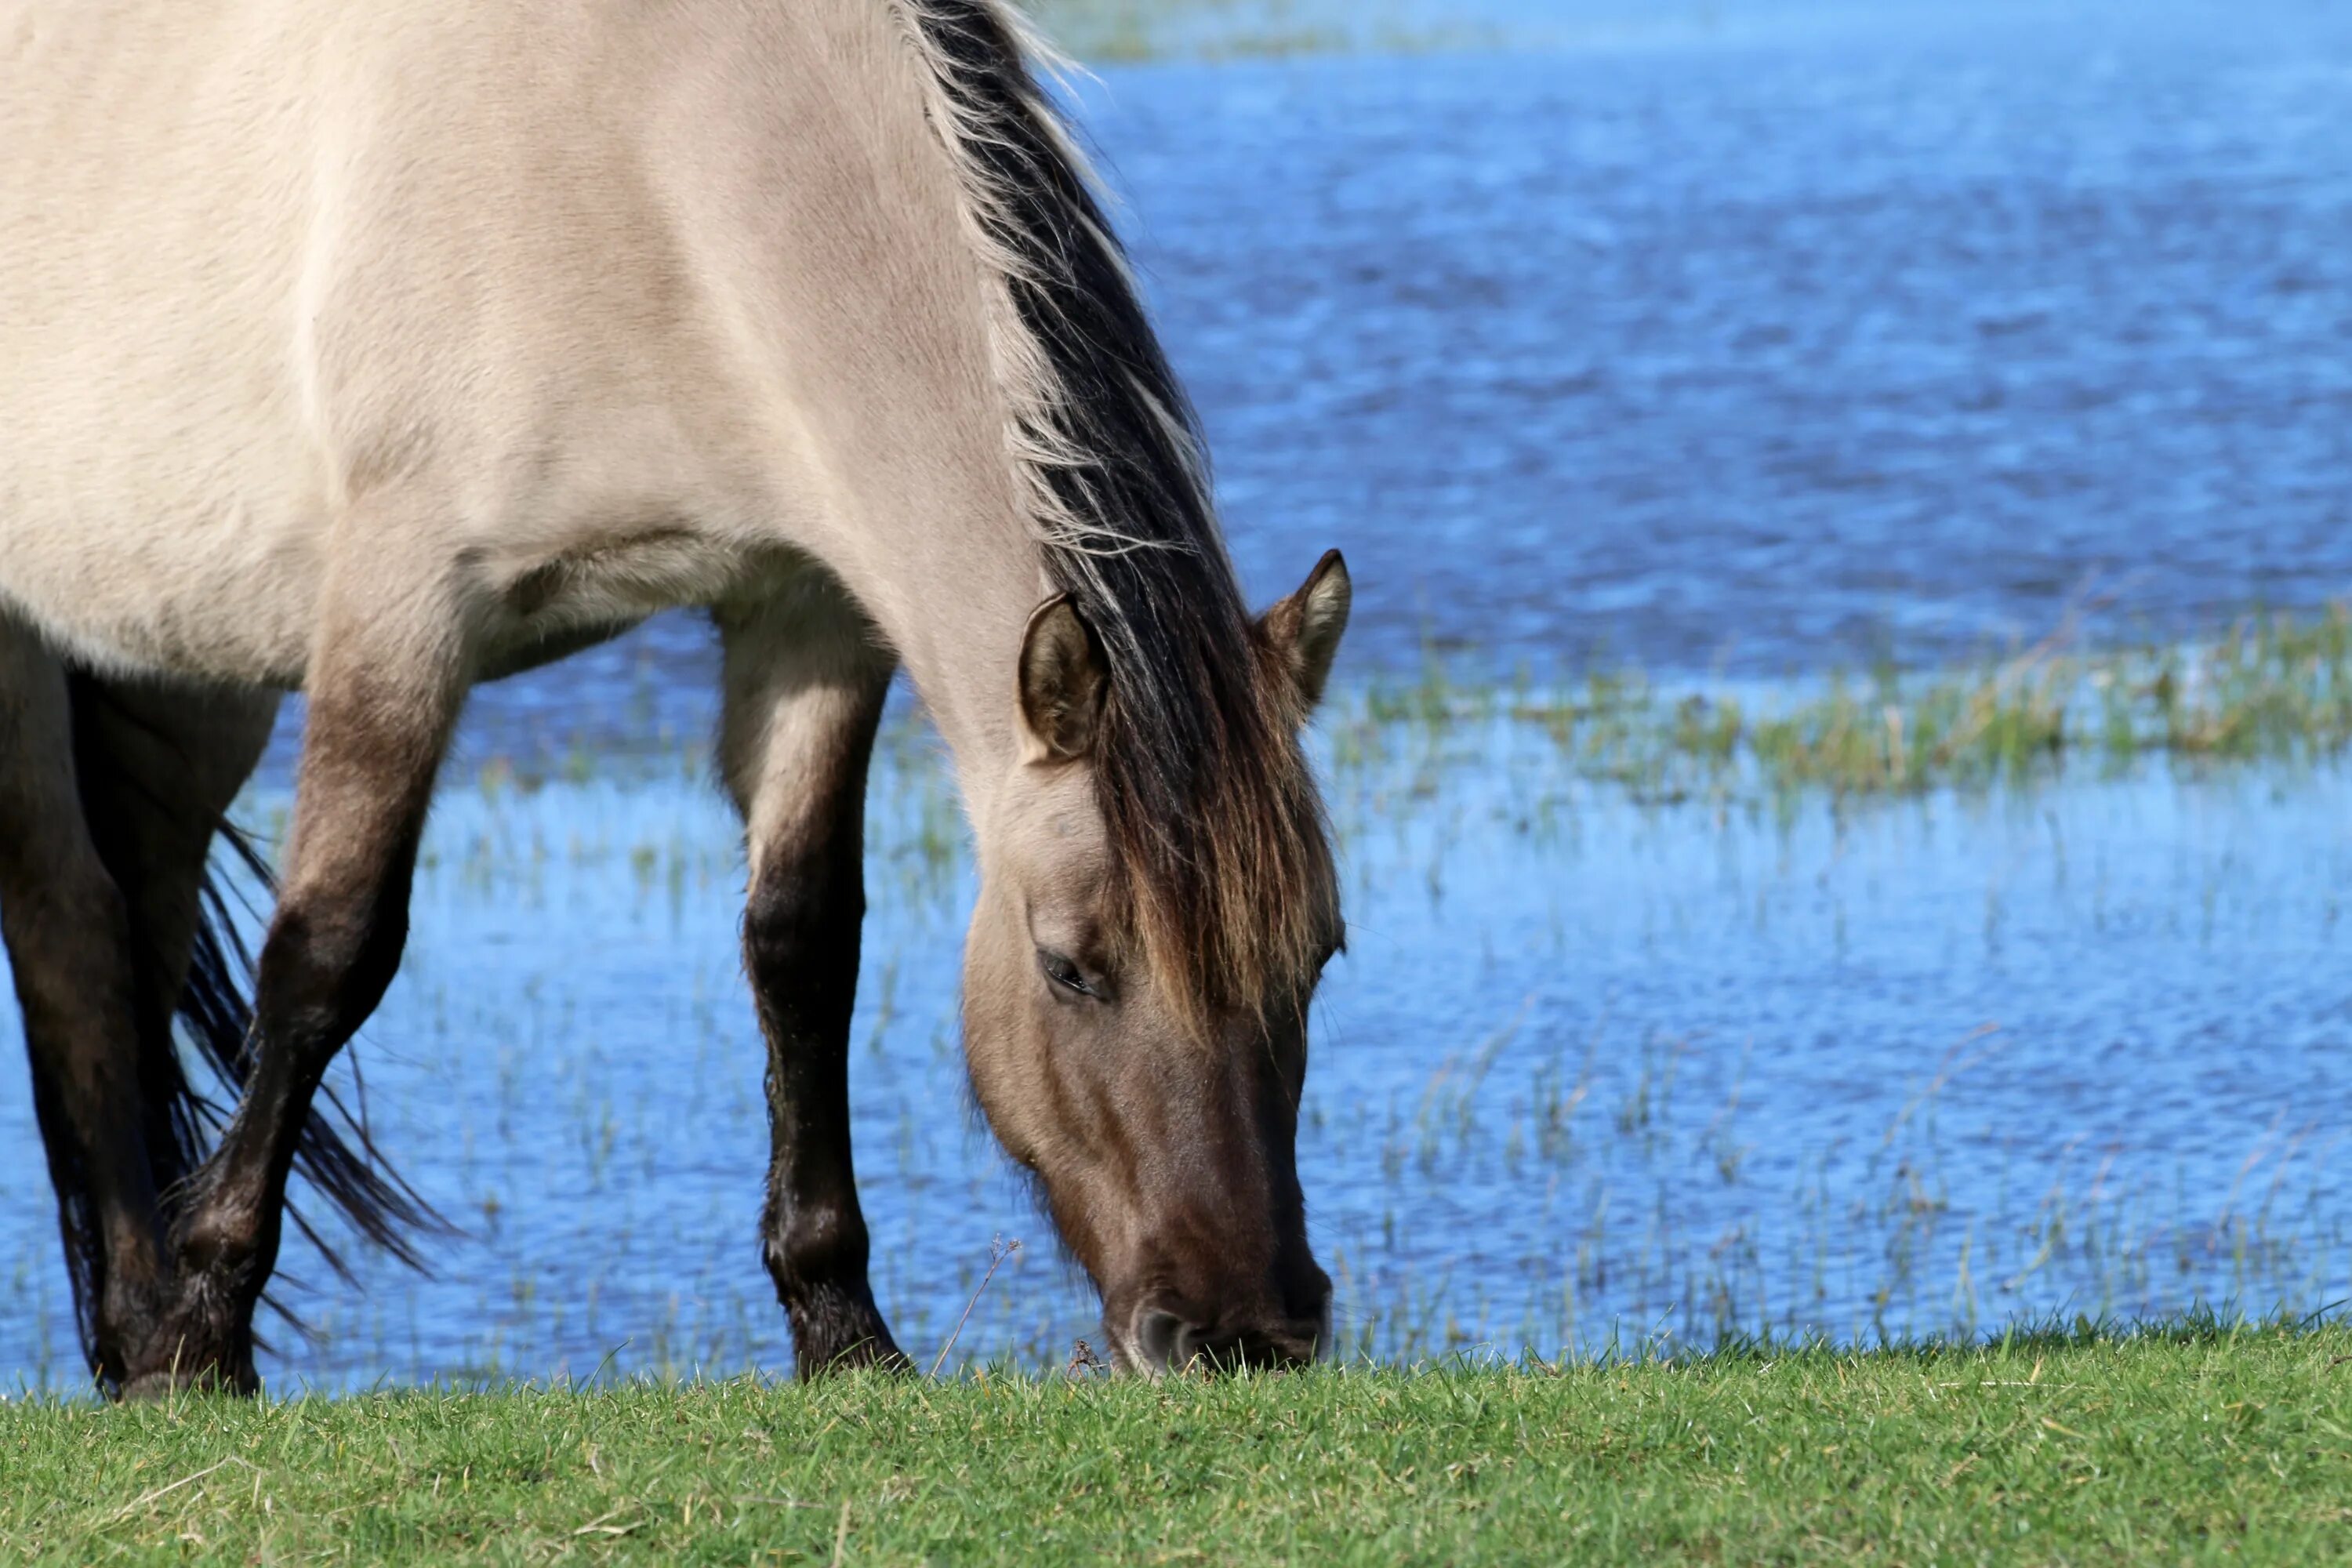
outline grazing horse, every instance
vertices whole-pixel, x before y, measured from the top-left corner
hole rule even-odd
[[[1336,552],[1263,617],[1247,613],[1217,530],[1195,426],[1013,18],[991,0],[0,0],[0,901],[94,1370],[110,1392],[256,1385],[251,1321],[278,1257],[289,1169],[302,1159],[376,1232],[415,1207],[317,1113],[322,1074],[384,993],[402,955],[414,862],[438,764],[471,685],[560,657],[674,606],[708,606],[724,645],[720,770],[749,837],[744,955],[767,1047],[772,1152],[761,1235],[802,1370],[906,1362],[875,1307],[851,1159],[845,1062],[862,921],[861,796],[885,689],[902,662],[951,751],[981,871],[964,965],[964,1037],[976,1097],[1102,1295],[1106,1335],[1126,1367],[1302,1361],[1328,1343],[1329,1282],[1311,1256],[1294,1153],[1310,993],[1343,935],[1328,837],[1297,733],[1328,674],[1350,599]],[[281,691],[309,698],[293,822],[243,1035],[220,1049],[241,1097],[207,1152],[194,1148],[170,1016],[221,1021],[221,955],[198,895],[215,824],[256,761]]]

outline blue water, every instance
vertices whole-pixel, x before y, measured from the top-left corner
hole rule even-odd
[[[1433,763],[1415,736],[1347,722],[1329,772],[1348,884],[1351,944],[1319,998],[1300,1153],[1318,1251],[1335,1274],[1346,1350],[1405,1361],[1465,1348],[1551,1354],[1659,1338],[1705,1345],[1727,1329],[1839,1337],[1989,1331],[2022,1316],[2164,1314],[2200,1305],[2305,1313],[2352,1297],[2344,892],[2352,883],[2352,779],[2336,774],[2080,779],[2042,790],[1854,809],[1636,805],[1612,787],[1580,784],[1540,731],[1469,728]],[[271,1375],[323,1387],[454,1375],[784,1368],[790,1351],[753,1241],[765,1141],[759,1039],[734,954],[741,874],[730,820],[709,789],[672,776],[600,784],[452,788],[427,839],[408,964],[360,1047],[377,1138],[466,1236],[437,1246],[435,1279],[368,1258],[349,1287],[293,1247],[289,1297],[318,1337],[280,1337]],[[955,965],[972,886],[963,857],[926,851],[923,826],[952,819],[948,781],[912,742],[884,763],[871,816],[869,961],[853,1038],[855,1129],[881,1300],[911,1350],[937,1352],[1000,1236],[1026,1245],[982,1298],[956,1352],[1057,1366],[1093,1328],[1087,1295],[968,1110],[955,1026]],[[63,1289],[30,1146],[15,1142],[0,1245],[16,1284],[0,1314],[0,1352],[26,1377],[70,1375]]]
[[[2320,5],[1933,8],[1540,6],[1494,0],[1469,16],[1508,50],[1117,68],[1076,91],[1116,183],[1172,352],[1209,424],[1237,562],[1262,599],[1341,543],[1359,584],[1344,686],[1449,648],[1459,666],[1549,671],[1601,656],[1761,679],[1878,657],[1924,664],[2042,635],[2073,615],[2087,637],[2189,636],[2254,603],[2312,604],[2352,584],[2352,22]],[[2333,773],[2138,773],[1865,811],[1641,806],[1584,784],[1531,732],[1454,734],[1444,764],[1344,723],[1329,762],[1350,887],[1351,949],[1321,1003],[1301,1160],[1350,1346],[1384,1357],[1768,1327],[1865,1340],[2060,1311],[2162,1312],[2200,1300],[2304,1311],[2352,1297],[2345,1150],[2352,1016],[2338,902],[2352,876],[2346,779]],[[503,752],[676,745],[709,730],[709,638],[685,617],[478,700],[420,880],[411,962],[362,1047],[380,1139],[467,1233],[427,1281],[370,1260],[354,1289],[293,1258],[316,1342],[284,1337],[271,1375],[328,1385],[467,1373],[785,1364],[788,1351],[751,1237],[763,1152],[757,1040],[732,948],[741,871],[727,816],[698,777],[486,791],[480,763]],[[1089,1325],[1084,1292],[966,1111],[951,1005],[967,879],[946,784],[916,748],[882,770],[854,1092],[880,1293],[911,1349],[936,1350],[1002,1233],[1027,1246],[983,1297],[956,1352],[1057,1363]],[[64,1289],[20,1070],[0,1078],[1,1376],[69,1376]],[[247,816],[282,811],[283,749]]]
[[[1780,671],[1895,650],[1920,659],[2044,632],[2082,588],[2115,595],[2119,617],[2175,632],[2257,600],[2304,604],[2352,584],[2352,77],[2304,57],[2241,64],[2166,53],[1924,58],[1862,49],[1324,63],[1153,73],[1113,82],[1099,133],[1135,194],[1175,348],[1209,416],[1244,569],[1270,593],[1321,542],[1345,542],[1363,587],[1360,658],[1401,659],[1424,631],[1538,667],[1599,647],[1653,664]]]

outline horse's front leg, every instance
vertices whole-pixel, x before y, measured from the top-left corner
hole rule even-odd
[[[251,1317],[278,1258],[287,1181],[313,1096],[332,1058],[378,1004],[395,973],[404,946],[414,863],[433,781],[466,687],[465,611],[456,579],[419,581],[412,562],[346,558],[331,569],[308,684],[309,706],[290,844],[281,868],[281,894],[259,958],[254,1009],[251,1076],[223,1140],[194,1176],[174,1237],[173,1298],[131,1368],[125,1393],[135,1396],[189,1384],[254,1389]],[[356,526],[345,537],[371,537]]]
[[[766,1080],[772,1150],[761,1226],[765,1258],[790,1321],[800,1375],[857,1365],[908,1366],[877,1311],[867,1278],[869,1240],[855,1185],[847,1089],[847,1059],[863,922],[862,819],[867,764],[892,667],[854,605],[830,578],[813,575],[779,600],[719,613],[726,658],[721,770],[747,825],[750,889],[743,928],[745,960],[769,1053]]]

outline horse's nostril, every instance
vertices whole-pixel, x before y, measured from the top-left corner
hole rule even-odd
[[[1156,1370],[1181,1364],[1183,1347],[1192,1327],[1177,1315],[1161,1310],[1147,1308],[1138,1313],[1135,1322],[1133,1339],[1140,1358],[1148,1367]]]
[[[1201,1323],[1164,1308],[1142,1307],[1132,1315],[1125,1340],[1133,1369],[1152,1373],[1185,1371],[1229,1372],[1248,1368],[1278,1368],[1308,1363],[1328,1352],[1328,1320],[1273,1320],[1233,1329]]]
[[[1172,1366],[1177,1369],[1188,1368],[1197,1364],[1223,1369],[1239,1361],[1237,1342],[1234,1336],[1211,1332],[1191,1324],[1186,1324],[1178,1334]]]

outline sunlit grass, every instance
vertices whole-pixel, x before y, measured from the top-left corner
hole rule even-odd
[[[1982,1348],[1927,1345],[1866,1354],[1756,1344],[1688,1361],[1648,1355],[1572,1363],[1113,1383],[995,1373],[947,1384],[858,1378],[810,1388],[742,1380],[550,1390],[426,1391],[343,1399],[105,1410],[42,1401],[0,1409],[0,1552],[13,1561],[880,1563],[1900,1563],[2321,1562],[2352,1553],[2352,1331],[2235,1328],[2210,1321],[2123,1338],[2088,1329],[2018,1335]]]

